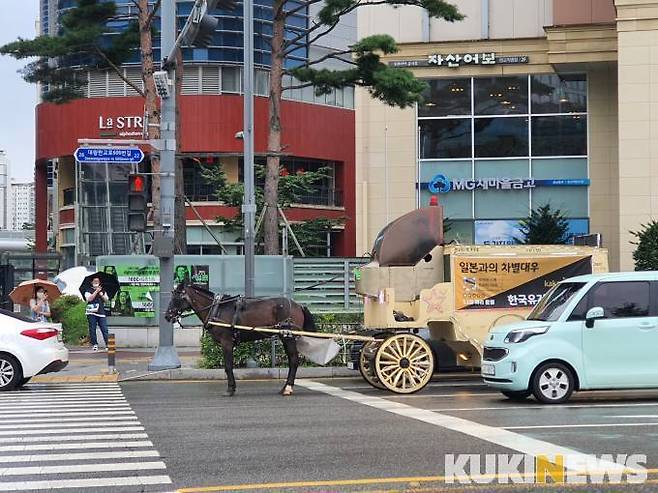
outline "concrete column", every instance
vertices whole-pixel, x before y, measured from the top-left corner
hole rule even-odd
[[[48,202],[47,173],[47,160],[40,160],[35,163],[35,248],[37,253],[42,253],[47,251],[48,233]],[[58,210],[54,212],[58,213]]]
[[[658,0],[614,0],[617,8],[618,62],[619,154],[619,241],[621,270],[632,270],[634,266],[632,255],[635,247],[630,242],[633,238],[629,231],[636,230],[652,219],[658,219]]]

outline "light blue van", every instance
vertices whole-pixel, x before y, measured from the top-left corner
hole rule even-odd
[[[658,271],[645,272],[615,273],[580,276],[562,281],[547,293],[523,322],[497,327],[491,330],[484,345],[481,373],[485,382],[511,399],[524,399],[532,395],[541,402],[555,404],[567,401],[574,390],[658,388]]]

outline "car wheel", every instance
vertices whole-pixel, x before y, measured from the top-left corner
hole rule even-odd
[[[7,355],[0,355],[0,391],[5,391],[12,390],[17,387],[22,378],[22,370],[19,363],[14,357]]]
[[[18,384],[18,386],[19,388],[25,386],[31,379],[31,377],[25,377],[21,379],[21,380]]]
[[[501,391],[502,394],[506,397],[511,400],[518,401],[523,401],[527,399],[532,393],[531,391],[527,390],[523,391]]]
[[[575,384],[575,379],[571,370],[561,363],[553,362],[541,365],[535,373],[533,378],[532,387],[535,398],[539,401],[548,404],[557,404],[565,402],[569,399],[574,390]]]

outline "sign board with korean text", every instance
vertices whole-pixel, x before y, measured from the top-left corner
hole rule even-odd
[[[586,178],[582,179],[545,179],[502,177],[483,178],[473,179],[451,179],[442,174],[436,174],[428,183],[421,183],[422,189],[426,187],[432,193],[447,193],[453,191],[496,190],[517,190],[532,189],[538,187],[559,187],[590,186],[590,180]]]
[[[75,150],[74,156],[77,161],[81,163],[130,163],[139,164],[144,158],[144,154],[142,150],[136,147],[81,147]]]
[[[452,269],[454,282],[455,306],[456,310],[530,308],[537,304],[548,290],[561,280],[578,275],[591,274],[593,269],[592,257],[588,255],[578,256],[520,256],[512,255],[503,257],[459,255],[453,255],[452,260]]]
[[[496,65],[525,64],[529,63],[529,55],[498,55],[494,52],[489,52],[485,53],[461,53],[439,54],[429,54],[423,59],[389,61],[389,66],[396,68],[435,67],[444,67],[455,68],[472,65],[492,66]]]

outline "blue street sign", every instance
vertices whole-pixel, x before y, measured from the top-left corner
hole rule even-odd
[[[74,155],[77,161],[83,163],[140,163],[144,158],[144,153],[137,147],[122,148],[110,147],[81,147],[76,150]]]

